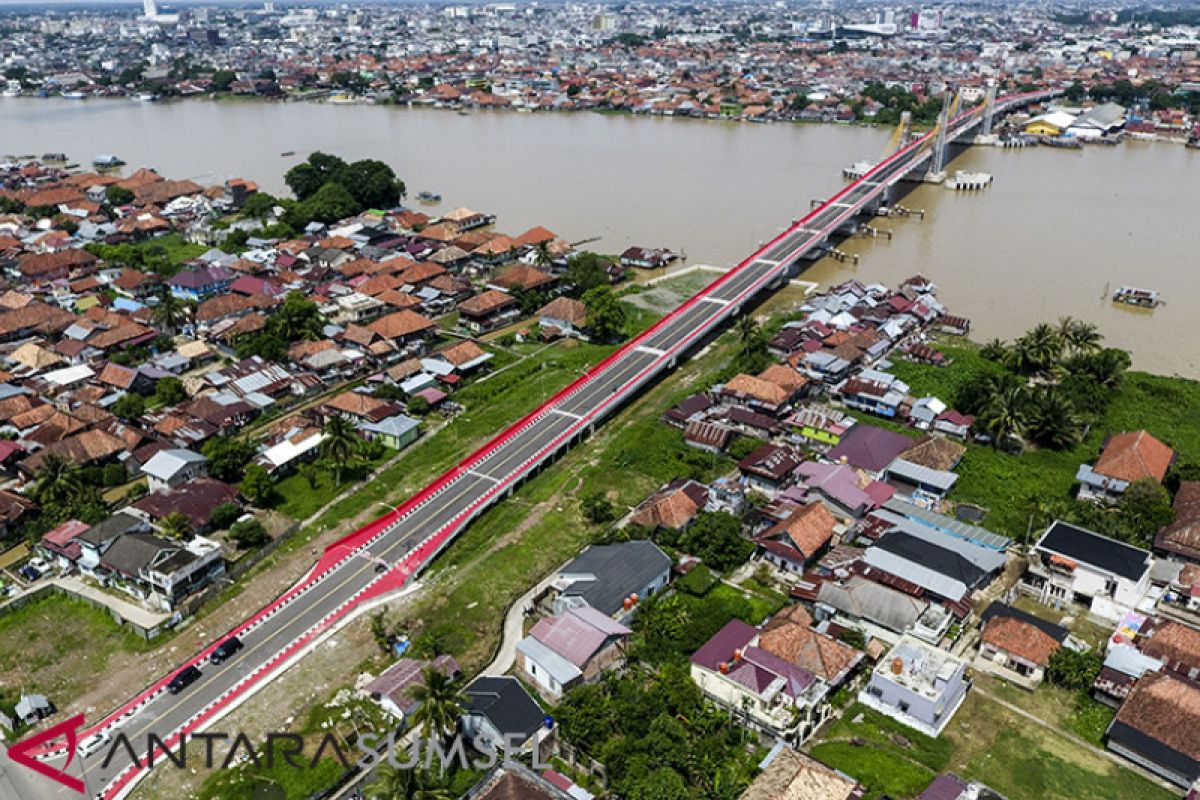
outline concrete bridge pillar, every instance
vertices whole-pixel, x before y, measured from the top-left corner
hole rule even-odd
[[[997,92],[997,85],[995,80],[989,80],[986,94],[984,102],[985,103],[981,128],[981,135],[988,136],[992,133]]]
[[[929,174],[929,179],[936,181],[940,181],[944,175],[947,156],[947,129],[949,121],[949,110],[951,99],[951,93],[948,88],[943,95],[943,105],[937,121],[938,131],[935,139]]]

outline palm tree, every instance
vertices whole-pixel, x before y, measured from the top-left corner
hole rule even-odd
[[[1015,342],[1013,350],[1014,367],[1023,374],[1044,373],[1051,369],[1062,355],[1063,347],[1063,339],[1054,327],[1046,323],[1041,323],[1033,328]]]
[[[534,249],[533,258],[535,266],[542,267],[549,266],[553,261],[553,255],[549,248],[550,241],[546,240],[538,243]]]
[[[179,323],[187,318],[188,308],[184,303],[170,291],[169,287],[163,286],[158,293],[158,303],[153,311],[153,318],[162,328],[164,332],[173,335],[177,330]]]
[[[459,718],[464,710],[464,697],[459,680],[431,666],[422,670],[422,680],[408,689],[407,693],[410,698],[420,704],[411,716],[412,723],[419,728],[423,737],[444,736],[455,730]]]
[[[1069,350],[1074,354],[1092,353],[1098,351],[1103,338],[1094,324],[1067,316],[1059,319],[1059,335]]]
[[[999,363],[1004,363],[1009,354],[1008,346],[1000,338],[995,338],[984,344],[980,351],[980,355],[987,360]]]
[[[1022,438],[1027,425],[1026,407],[1027,401],[1025,389],[1018,385],[1008,385],[993,394],[982,410],[980,416],[980,422],[983,428],[992,435],[995,445],[999,447],[1012,440]]]
[[[331,459],[336,466],[336,483],[341,484],[342,469],[352,460],[360,445],[360,440],[354,425],[348,418],[338,415],[334,415],[327,421],[322,430],[325,437],[322,447],[325,456]]]
[[[767,342],[765,334],[753,317],[747,314],[738,319],[735,328],[735,332],[739,342],[739,365],[744,372],[754,373],[760,371],[765,365],[767,358]]]
[[[374,779],[365,789],[365,795],[368,800],[452,800],[453,796],[446,787],[440,786],[428,770],[417,768],[406,769],[394,766],[391,762],[384,759],[376,769]]]
[[[171,512],[162,518],[159,522],[160,531],[165,537],[173,539],[181,539],[186,537],[191,533],[192,527],[192,522],[187,516],[180,512]]]
[[[77,465],[57,453],[49,453],[35,473],[32,494],[44,508],[51,509],[64,506],[77,499],[83,485]]]
[[[1083,424],[1081,418],[1071,400],[1060,390],[1052,387],[1040,395],[1032,405],[1028,430],[1032,439],[1040,445],[1054,449],[1065,449],[1077,443]]]

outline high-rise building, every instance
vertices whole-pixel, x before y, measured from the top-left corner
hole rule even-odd
[[[156,0],[143,0],[144,16],[149,19],[155,19],[158,15],[158,9]]]

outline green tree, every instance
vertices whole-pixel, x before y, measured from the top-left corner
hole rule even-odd
[[[687,800],[690,796],[685,782],[682,776],[671,767],[662,767],[634,781],[630,787],[628,794],[629,800]]]
[[[381,160],[365,159],[351,163],[340,171],[335,180],[347,189],[362,209],[388,209],[397,205],[406,192],[405,184],[396,175],[392,168]]]
[[[304,162],[289,169],[284,177],[285,182],[299,200],[304,201],[316,194],[323,186],[332,181],[347,166],[346,162],[336,156],[316,151]]]
[[[251,518],[234,524],[230,529],[230,539],[241,549],[245,550],[260,547],[269,542],[270,538],[261,522],[257,519]]]
[[[453,800],[454,796],[449,789],[442,785],[441,779],[429,770],[422,767],[412,768],[398,768],[385,760],[375,770],[372,780],[365,788],[365,797],[369,800]]]
[[[268,193],[259,191],[250,195],[242,205],[240,212],[243,217],[257,219],[264,219],[269,216],[274,208],[280,204],[279,200]]]
[[[246,498],[256,505],[263,507],[269,506],[275,498],[276,490],[274,482],[267,470],[262,464],[252,463],[244,468],[244,476],[240,484],[240,491]]]
[[[202,447],[201,452],[208,460],[209,473],[216,479],[229,483],[237,483],[241,481],[247,464],[251,462],[258,449],[247,439],[231,436],[218,436],[209,439]]]
[[[359,212],[362,207],[356,201],[352,194],[343,186],[337,183],[329,183],[324,185],[314,194],[305,200],[301,205],[304,214],[308,219],[328,224],[350,217]]]
[[[741,535],[741,523],[738,518],[726,512],[700,512],[680,537],[680,548],[700,558],[706,565],[720,572],[725,572],[744,563],[753,552],[755,546]]]
[[[160,379],[155,386],[155,397],[158,403],[164,406],[172,406],[183,401],[187,396],[182,380],[176,377],[171,376]]]
[[[219,529],[226,529],[233,525],[241,515],[241,509],[236,503],[226,502],[217,506],[213,511],[211,518],[211,523],[214,528]]]
[[[67,507],[81,493],[83,486],[78,466],[57,453],[48,453],[34,475],[32,494],[43,508]]]
[[[224,92],[229,91],[233,82],[236,80],[236,73],[229,70],[218,70],[213,73],[211,80],[211,86],[214,92]]]
[[[564,281],[571,286],[570,293],[576,297],[580,297],[593,289],[609,285],[609,278],[606,269],[606,259],[596,253],[588,251],[583,251],[572,256],[568,261],[568,265]]]
[[[322,450],[325,457],[330,459],[336,465],[336,474],[335,481],[339,486],[342,481],[342,470],[356,457],[361,443],[361,439],[352,421],[340,415],[334,415],[329,418],[323,427],[322,431],[325,437],[322,443]]]
[[[174,334],[181,322],[186,321],[189,311],[189,307],[186,303],[171,292],[169,287],[164,284],[157,293],[157,304],[153,307],[152,315],[155,322],[160,325],[165,333]]]
[[[1013,367],[1022,374],[1029,375],[1049,372],[1061,358],[1064,348],[1064,341],[1058,330],[1047,323],[1040,323],[1017,340],[1014,344],[1012,351]]]
[[[298,291],[288,293],[280,307],[269,321],[268,326],[271,333],[286,342],[305,340],[315,341],[321,338],[324,321],[316,304]]]
[[[105,188],[104,192],[107,203],[114,207],[126,205],[134,201],[135,196],[133,191],[118,184],[113,184]]]
[[[614,505],[602,491],[594,491],[584,496],[581,500],[581,510],[586,520],[594,524],[600,524],[612,521],[617,515],[617,511]]]
[[[189,517],[180,512],[171,512],[160,519],[158,524],[160,532],[163,536],[172,539],[182,539],[188,537],[192,532],[192,522]]]
[[[125,421],[130,421],[141,417],[145,411],[145,401],[141,396],[131,392],[126,392],[112,405],[112,410],[115,415]]]
[[[582,301],[587,311],[587,325],[592,337],[601,342],[612,341],[622,335],[626,321],[626,314],[624,306],[609,286],[600,286],[587,291],[582,297]]]
[[[1098,351],[1103,338],[1096,325],[1068,316],[1060,317],[1058,332],[1067,349],[1073,354],[1092,353]]]
[[[1031,439],[1039,445],[1053,449],[1066,449],[1074,445],[1080,438],[1083,422],[1072,402],[1062,390],[1057,387],[1050,387],[1034,397],[1028,405],[1027,417],[1028,421],[1026,430]]]
[[[1061,647],[1050,656],[1046,671],[1046,678],[1051,683],[1075,691],[1089,691],[1100,671],[1102,664],[1102,657],[1094,650],[1079,652],[1066,647]]]
[[[465,704],[460,681],[431,666],[422,670],[422,680],[410,687],[407,692],[409,698],[420,704],[411,715],[412,725],[420,730],[422,736],[429,738],[446,736],[454,731],[458,720],[463,713]]]
[[[735,326],[735,331],[739,344],[739,348],[737,361],[740,371],[748,373],[756,373],[761,371],[769,365],[771,359],[768,349],[768,340],[762,328],[749,314],[740,317]]]
[[[245,250],[249,237],[249,233],[241,229],[235,229],[228,234],[221,243],[220,248],[222,251],[230,254],[239,254]]]
[[[1020,385],[1006,384],[1002,381],[995,381],[996,391],[991,393],[978,415],[977,421],[981,428],[991,436],[995,445],[1002,448],[1020,440],[1024,435],[1028,423],[1026,390]]]

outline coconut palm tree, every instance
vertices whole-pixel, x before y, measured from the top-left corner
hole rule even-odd
[[[82,489],[82,482],[77,465],[57,453],[49,453],[35,473],[32,491],[33,495],[43,507],[50,509],[67,505],[77,498]]]
[[[553,261],[553,255],[549,248],[550,243],[548,239],[537,244],[534,248],[533,257],[534,265],[540,267],[548,267]]]
[[[164,333],[172,335],[176,333],[180,323],[187,319],[189,308],[184,302],[173,294],[165,284],[159,291],[157,295],[158,302],[153,311],[153,318],[162,328]]]
[[[1012,351],[1013,365],[1016,370],[1024,374],[1047,373],[1061,357],[1063,350],[1063,339],[1054,327],[1046,323],[1041,323],[1034,327],[1015,342]]]
[[[159,527],[160,531],[165,537],[173,539],[179,539],[186,538],[192,531],[192,522],[187,516],[180,512],[171,512],[162,518],[159,522]]]
[[[1009,354],[1009,348],[1002,339],[995,338],[984,344],[980,351],[980,355],[987,360],[999,363],[1004,363]]]
[[[452,800],[453,796],[447,789],[440,785],[428,770],[419,768],[406,769],[397,767],[385,760],[376,769],[374,779],[365,789],[365,795],[368,800]]]
[[[735,326],[735,331],[739,344],[739,365],[744,372],[755,373],[764,368],[768,359],[767,344],[767,338],[761,327],[752,316],[747,314],[739,318]]]
[[[1008,385],[993,394],[980,413],[980,423],[985,430],[992,435],[995,446],[1001,447],[1015,439],[1020,439],[1024,434],[1028,422],[1026,410],[1028,402],[1025,389],[1018,385]]]
[[[338,415],[334,415],[327,421],[322,430],[325,437],[322,447],[324,455],[336,465],[336,482],[340,485],[343,468],[354,458],[360,445],[360,439],[354,425],[348,418]]]
[[[422,736],[428,738],[445,736],[454,731],[458,720],[464,710],[465,701],[460,681],[431,666],[422,670],[422,680],[407,689],[408,697],[420,704],[413,713],[411,718],[413,725],[419,727]]]
[[[1078,441],[1083,425],[1081,418],[1070,399],[1056,387],[1051,387],[1030,404],[1028,433],[1035,442],[1042,446],[1054,449],[1065,449],[1072,446]]]
[[[1099,332],[1096,325],[1068,316],[1060,317],[1058,331],[1060,337],[1072,354],[1093,353],[1100,349],[1100,344],[1103,338]]]

